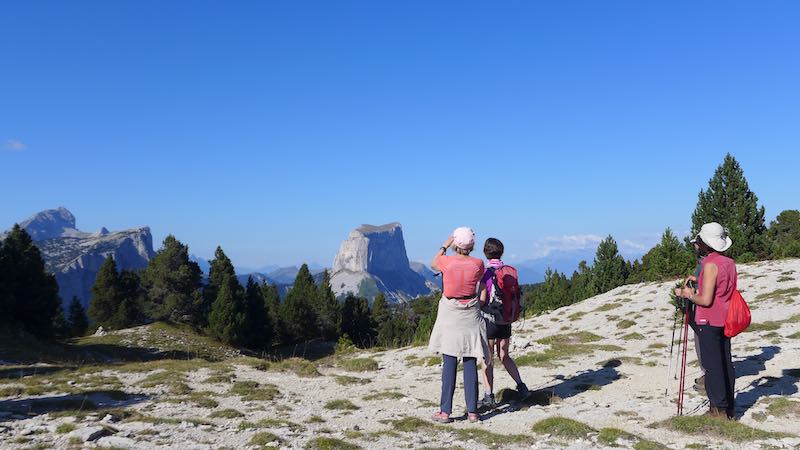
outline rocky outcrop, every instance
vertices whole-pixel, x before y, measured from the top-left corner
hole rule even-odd
[[[151,233],[148,227],[138,228],[115,232],[111,232],[104,228],[94,233],[80,231],[76,227],[75,217],[66,209],[64,207],[40,212],[20,224],[31,236],[41,252],[48,270],[55,275],[59,285],[59,293],[66,306],[73,296],[79,297],[84,305],[88,306],[91,294],[91,288],[101,265],[108,256],[113,256],[119,269],[140,269],[145,267],[154,254]]]
[[[342,244],[334,260],[331,279],[332,290],[339,296],[351,293],[371,299],[380,292],[384,293],[389,300],[395,302],[404,302],[421,295],[430,293],[431,289],[423,275],[412,270],[406,253],[401,224],[391,223],[382,226],[364,225],[352,231]]]

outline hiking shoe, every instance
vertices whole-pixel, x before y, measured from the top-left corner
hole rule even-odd
[[[479,400],[478,405],[478,409],[491,409],[497,406],[495,399],[494,394],[487,394],[483,398]]]
[[[520,398],[524,398],[529,395],[530,392],[528,388],[523,381],[517,385],[517,391],[519,395]]]
[[[726,411],[716,407],[711,406],[708,411],[704,414],[702,415],[709,417],[730,420],[730,418],[726,412]]]
[[[431,420],[438,423],[449,423],[453,422],[453,420],[450,416],[449,414],[440,411],[432,415]]]

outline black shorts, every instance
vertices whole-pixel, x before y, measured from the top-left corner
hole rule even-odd
[[[509,339],[511,336],[511,324],[499,325],[494,323],[487,320],[486,323],[487,337],[489,340],[504,339]]]

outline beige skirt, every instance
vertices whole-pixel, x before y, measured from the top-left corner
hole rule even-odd
[[[482,360],[486,363],[490,355],[487,338],[485,321],[480,314],[480,303],[476,298],[465,304],[443,296],[439,302],[437,318],[432,331],[428,347],[431,352],[458,357],[474,357]]]

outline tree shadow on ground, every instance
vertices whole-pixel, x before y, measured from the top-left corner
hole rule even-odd
[[[525,398],[521,399],[518,392],[512,389],[504,389],[497,393],[498,407],[484,415],[484,420],[497,415],[515,411],[526,410],[533,406],[547,406],[581,394],[591,390],[598,390],[605,386],[609,385],[620,378],[620,374],[617,368],[623,364],[619,359],[613,359],[604,363],[601,368],[583,371],[569,377],[558,375],[554,378],[561,381],[555,385],[541,388],[533,391]]]
[[[319,340],[315,340],[291,345],[281,346],[266,354],[253,355],[270,359],[283,359],[296,357],[312,361],[318,360],[329,356],[335,354],[335,343],[329,341]]]
[[[734,365],[736,377],[751,376],[757,375],[766,369],[766,362],[774,358],[781,350],[781,348],[777,346],[767,346],[761,348],[761,354],[749,356],[739,361],[735,361]]]
[[[797,385],[800,380],[800,369],[784,369],[781,377],[761,377],[755,380],[742,390],[739,390],[735,400],[737,417],[741,417],[762,398],[771,395],[779,395],[788,396],[798,393],[798,387]]]
[[[72,394],[0,401],[0,411],[5,412],[0,418],[0,422],[11,420],[22,420],[44,414],[66,411],[85,412],[102,409],[124,407],[139,403],[148,399],[146,395],[134,395],[118,390],[99,390],[97,391],[88,391],[78,394]]]

